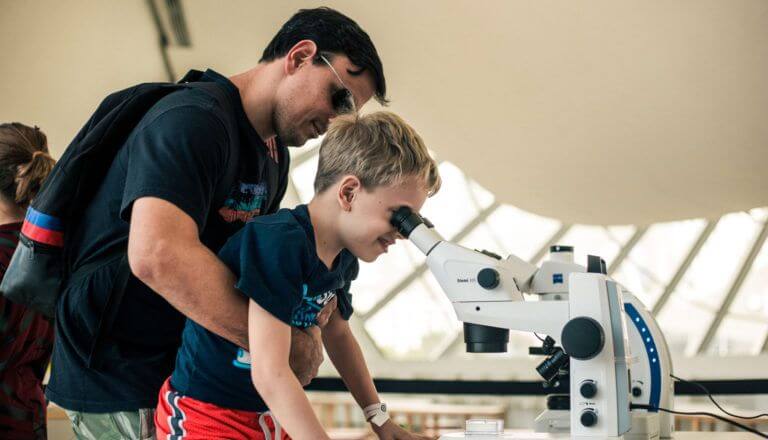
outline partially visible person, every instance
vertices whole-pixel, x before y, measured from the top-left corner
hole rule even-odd
[[[0,296],[0,399],[0,438],[8,440],[23,439],[46,439],[46,401],[44,397],[42,381],[51,356],[53,341],[53,324],[40,314]],[[31,127],[15,122],[0,124],[0,277],[4,276],[19,239],[19,235],[27,206],[37,193],[53,167],[54,161],[49,154],[46,135],[37,127]]]

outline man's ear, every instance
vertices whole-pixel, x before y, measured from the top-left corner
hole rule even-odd
[[[286,74],[292,74],[298,70],[303,64],[310,63],[317,53],[317,46],[315,42],[311,40],[301,40],[294,45],[289,51],[285,58],[284,69]]]
[[[338,187],[337,198],[342,211],[351,211],[353,202],[354,202],[360,190],[362,190],[362,184],[358,177],[353,175],[347,175],[342,178]]]

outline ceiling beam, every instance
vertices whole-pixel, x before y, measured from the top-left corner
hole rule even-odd
[[[652,315],[657,318],[660,313],[693,261],[700,251],[706,241],[709,237],[719,221],[709,220],[686,257],[669,283],[652,308]]]
[[[713,320],[700,344],[696,350],[697,354],[704,354],[711,344],[719,328],[722,323],[746,278],[749,273],[752,266],[768,236],[768,221],[766,221],[760,230],[755,241],[725,297],[717,310]]]
[[[624,245],[621,249],[619,253],[614,259],[611,263],[607,270],[609,276],[613,274],[620,266],[629,254],[644,235],[648,228],[646,227],[637,227],[634,234],[630,238]]]
[[[155,0],[146,0],[146,3],[149,9],[157,34],[158,40],[158,45],[164,68],[168,82],[175,82],[177,78],[168,54],[169,39],[161,20],[159,11],[155,2]]]

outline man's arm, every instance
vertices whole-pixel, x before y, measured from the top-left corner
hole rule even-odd
[[[249,343],[258,354],[257,360],[251,364],[251,375],[254,386],[277,419],[294,440],[317,440],[329,439],[316,416],[305,393],[295,375],[291,373],[288,362],[291,342],[291,334],[289,326],[272,315],[254,301],[250,301],[249,312]]]
[[[235,286],[236,280],[234,275],[213,252],[200,242],[196,223],[190,216],[170,202],[155,197],[142,197],[133,203],[128,244],[128,260],[133,274],[183,314],[207,329],[244,348],[248,348],[247,323],[248,318],[247,298],[236,291]]]
[[[231,270],[214,254],[199,241],[197,224],[183,211],[171,203],[157,198],[146,197],[135,200],[132,211],[128,250],[129,264],[134,275],[165,299],[184,315],[211,331],[243,348],[248,350],[248,299],[235,289],[235,277]],[[303,385],[308,384],[315,376],[323,357],[319,339],[308,332],[292,328],[291,366]]]

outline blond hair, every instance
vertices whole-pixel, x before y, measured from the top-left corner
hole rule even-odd
[[[316,193],[323,192],[344,175],[353,175],[359,178],[364,188],[368,189],[398,183],[409,177],[415,177],[424,183],[428,196],[432,196],[440,189],[441,181],[436,163],[430,155],[421,137],[403,119],[391,112],[381,111],[365,115],[348,115],[335,118],[323,140],[320,148],[318,169],[314,185]]]

